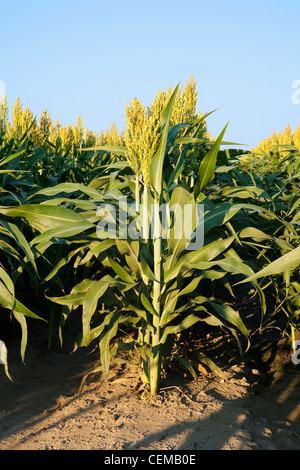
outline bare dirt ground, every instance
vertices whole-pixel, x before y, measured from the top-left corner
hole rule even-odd
[[[73,344],[67,333],[63,349],[53,344],[51,351],[47,350],[47,338],[42,335],[40,327],[30,329],[25,365],[21,363],[19,351],[20,343],[18,337],[9,341],[9,366],[14,382],[8,381],[1,365],[0,376],[0,450],[193,450],[300,450],[300,366],[292,366],[290,345],[284,340],[264,340],[256,353],[255,347],[240,360],[228,337],[207,335],[199,341],[205,343],[205,349],[223,370],[226,377],[226,381],[209,372],[200,371],[197,381],[184,373],[183,369],[173,367],[162,382],[160,398],[153,403],[142,400],[139,391],[140,382],[137,371],[130,367],[114,367],[106,384],[101,374],[92,374],[79,393],[80,383],[86,372],[92,369],[98,360],[98,352],[90,349],[81,349],[72,354]]]

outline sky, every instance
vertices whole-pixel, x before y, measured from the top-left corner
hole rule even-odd
[[[74,125],[79,115],[89,130],[98,132],[109,128],[114,121],[121,133],[125,123],[125,104],[137,97],[146,105],[150,104],[159,90],[182,85],[193,76],[197,83],[198,99],[197,110],[203,113],[218,109],[207,118],[207,127],[212,135],[217,136],[229,121],[225,139],[243,144],[249,149],[274,132],[282,132],[288,123],[293,129],[300,124],[300,89],[299,30],[300,0],[253,0],[249,3],[232,0],[188,0],[112,0],[108,1],[96,0],[53,0],[49,2],[38,0],[0,0],[0,32],[1,42],[0,65],[0,91],[4,89],[11,109],[17,98],[37,116],[46,108],[54,121]]]

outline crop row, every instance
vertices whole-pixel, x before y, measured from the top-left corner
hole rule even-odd
[[[82,145],[83,129],[78,144],[67,147],[52,142],[49,135],[30,118],[25,128],[9,125],[3,117],[0,141],[0,305],[0,328],[4,331],[6,317],[11,316],[21,327],[21,356],[24,361],[27,342],[27,317],[52,324],[53,316],[60,316],[59,336],[62,342],[64,322],[71,321],[74,310],[81,312],[82,327],[76,340],[76,347],[85,347],[93,342],[98,344],[100,353],[99,369],[107,377],[111,363],[131,360],[138,367],[151,395],[156,395],[159,391],[162,369],[173,356],[176,343],[184,330],[203,324],[228,331],[236,338],[241,352],[250,345],[250,334],[241,315],[225,298],[242,284],[254,289],[260,300],[262,315],[258,328],[262,327],[266,310],[265,290],[271,285],[276,293],[276,304],[287,316],[285,332],[293,334],[299,323],[299,269],[300,261],[299,228],[300,203],[299,192],[299,150],[295,144],[278,145],[269,151],[281,154],[279,171],[266,173],[253,172],[245,157],[246,151],[230,148],[234,143],[224,140],[227,124],[216,139],[211,138],[206,127],[206,116],[195,112],[197,96],[192,79],[184,89],[178,87],[157,94],[152,104],[147,108],[136,98],[126,108],[126,126],[121,137],[113,141],[91,141],[92,146]],[[198,359],[218,371],[211,359],[200,354]],[[196,374],[187,359],[181,359],[191,373]],[[9,377],[8,362],[4,359],[5,370]],[[178,237],[178,226],[185,228]],[[120,329],[129,333],[119,336]]]

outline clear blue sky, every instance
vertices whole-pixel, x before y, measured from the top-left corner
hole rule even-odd
[[[198,83],[198,109],[203,113],[216,108],[221,108],[207,119],[207,125],[212,134],[217,135],[228,121],[227,139],[253,146],[273,132],[282,131],[288,123],[294,128],[300,125],[300,106],[292,103],[292,83],[300,78],[299,41],[300,0],[253,0],[249,3],[231,0],[196,1],[162,0],[143,1],[139,0],[64,0],[47,2],[43,0],[12,0],[0,3],[1,44],[0,63],[0,80],[5,81],[7,98],[11,108],[17,97],[37,116],[46,108],[54,121],[58,120],[63,124],[74,123],[79,115],[90,130],[108,129],[113,121],[122,131],[125,115],[124,106],[137,96],[147,106],[158,91],[185,81],[192,76]]]

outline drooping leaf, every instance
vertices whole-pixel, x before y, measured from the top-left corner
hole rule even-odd
[[[83,335],[82,342],[87,347],[90,342],[90,325],[91,319],[96,309],[99,300],[103,295],[109,287],[108,283],[100,281],[94,281],[91,285],[84,298],[83,304],[82,325],[82,331]]]
[[[33,253],[28,242],[23,234],[20,230],[15,224],[2,220],[0,223],[4,226],[13,237],[17,243],[22,249],[27,257],[27,258],[31,263],[36,273],[37,273],[37,269]]]
[[[34,238],[31,242],[31,246],[38,244],[43,243],[55,238],[65,239],[79,234],[87,230],[92,229],[96,229],[96,227],[91,223],[85,220],[81,220],[74,223],[70,223],[63,226],[59,226],[46,231]]]
[[[188,370],[195,380],[199,379],[198,378],[197,375],[193,366],[187,359],[180,357],[176,357],[177,360]]]
[[[272,237],[268,234],[267,234],[260,230],[254,227],[247,227],[241,231],[239,235],[241,239],[242,238],[251,238],[255,241],[260,242],[266,240],[270,240]]]
[[[44,195],[52,197],[58,194],[63,193],[67,193],[65,194],[80,192],[89,196],[93,199],[98,200],[102,200],[103,196],[97,190],[83,184],[66,182],[56,185],[52,187],[42,189],[34,193],[28,197],[27,201],[38,196]]]
[[[249,332],[245,325],[244,324],[238,312],[233,309],[229,305],[223,304],[219,304],[215,302],[209,301],[209,303],[216,311],[220,316],[240,330],[246,337],[249,337]]]
[[[0,340],[0,364],[4,365],[4,369],[7,377],[12,381],[13,381],[8,369],[7,350],[6,345],[4,341]]]
[[[126,146],[115,146],[111,145],[113,146],[100,146],[85,148],[80,149],[83,151],[101,151],[111,153],[122,156],[127,156],[128,152],[128,150]]]
[[[185,317],[180,323],[171,326],[167,325],[164,327],[162,336],[160,342],[162,344],[164,344],[168,337],[170,335],[182,332],[183,331],[192,326],[200,320],[200,318],[192,314]]]
[[[74,306],[83,305],[84,299],[85,299],[85,295],[84,291],[79,293],[74,293],[63,296],[58,297],[54,297],[46,296],[49,300],[55,303],[57,303],[61,305]]]
[[[300,267],[300,246],[285,254],[269,264],[264,268],[257,272],[258,273],[253,274],[244,280],[239,282],[240,283],[250,282],[262,277],[271,276],[282,273],[288,270],[292,270]]]
[[[31,226],[41,232],[63,226],[67,224],[84,222],[84,219],[80,215],[73,211],[62,207],[38,204],[30,204],[16,207],[6,207],[0,206],[0,213],[12,217],[25,217]]]
[[[45,278],[44,281],[46,282],[53,278],[57,273],[60,269],[62,267],[68,264],[71,259],[83,249],[81,246],[80,247],[68,253],[67,256],[60,260],[57,264]]]
[[[0,305],[10,310],[15,313],[32,318],[42,320],[44,319],[33,312],[23,304],[14,297],[2,282],[0,282]]]
[[[130,275],[116,260],[111,257],[108,257],[109,264],[110,264],[112,268],[115,272],[121,279],[127,283],[131,283],[134,284],[134,279],[132,279]]]
[[[110,349],[109,351],[111,341],[115,336],[117,332],[119,323],[121,323],[127,320],[127,317],[119,313],[109,314],[109,321],[108,326],[104,332],[101,335],[99,339],[100,354],[101,362],[103,369],[104,374],[106,380],[109,372],[110,358]]]
[[[223,379],[225,379],[225,375],[217,364],[213,361],[206,355],[203,353],[199,351],[196,351],[196,354],[200,362],[201,362],[207,365],[212,372],[218,376]]]

